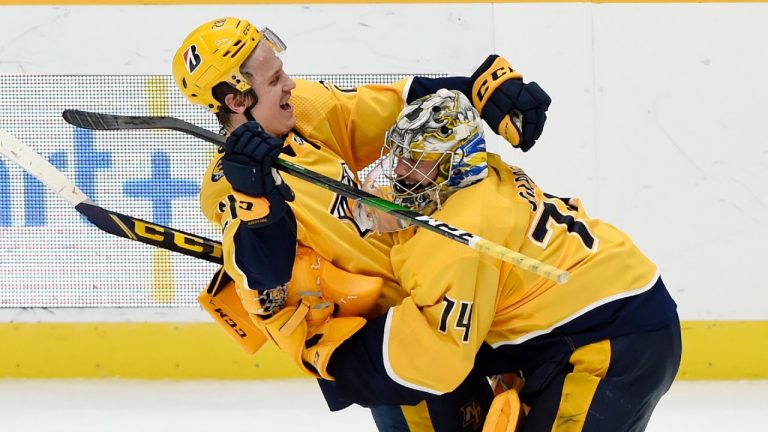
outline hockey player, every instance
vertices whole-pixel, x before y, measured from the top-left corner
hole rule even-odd
[[[391,251],[392,265],[402,288],[410,294],[381,317],[370,319],[325,361],[325,374],[333,377],[340,396],[365,405],[411,403],[454,391],[468,374],[518,373],[524,382],[519,398],[529,408],[520,431],[643,431],[657,402],[669,388],[677,372],[681,354],[680,327],[675,304],[661,280],[658,269],[620,229],[587,215],[579,199],[547,195],[521,168],[505,164],[498,155],[486,152],[480,117],[463,94],[443,89],[408,105],[386,136],[383,192],[396,202],[570,272],[567,283],[558,284],[423,230],[412,228],[399,233],[400,241]],[[499,395],[490,414],[486,430],[507,430],[505,406],[515,406],[516,392]]]
[[[290,354],[299,365],[318,377],[329,378],[323,367],[305,359],[282,339],[288,337],[313,351],[303,354],[325,360],[334,348],[365,323],[365,317],[378,316],[405,296],[392,272],[389,255],[393,236],[376,234],[358,222],[349,200],[289,175],[284,180],[271,166],[279,157],[351,185],[357,184],[357,172],[378,159],[385,132],[406,103],[445,86],[470,93],[476,85],[478,103],[490,125],[514,146],[527,151],[541,134],[550,98],[534,83],[525,83],[504,59],[492,55],[472,76],[435,79],[411,77],[389,85],[371,85],[343,91],[327,83],[291,79],[283,69],[279,55],[286,45],[272,32],[236,18],[223,18],[204,23],[188,36],[173,58],[173,75],[180,90],[189,101],[213,111],[228,134],[226,146],[211,160],[201,187],[201,207],[207,218],[222,227],[225,270],[234,280],[241,303],[260,331]],[[349,309],[348,304],[361,296],[375,299]]]

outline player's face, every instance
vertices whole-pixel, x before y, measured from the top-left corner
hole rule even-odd
[[[263,126],[266,131],[275,136],[280,136],[289,132],[295,125],[296,121],[293,107],[290,103],[291,91],[296,87],[295,82],[283,71],[283,64],[268,43],[260,42],[253,53],[242,65],[241,72],[249,81],[259,100],[251,111],[255,119]]]
[[[430,184],[437,178],[437,172],[438,160],[431,160],[421,159],[417,162],[407,159],[399,159],[394,171],[398,178],[398,181],[402,181],[409,185],[414,186],[418,185],[423,186]]]

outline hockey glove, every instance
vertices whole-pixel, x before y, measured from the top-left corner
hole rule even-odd
[[[273,166],[283,147],[283,141],[270,135],[256,121],[249,121],[237,128],[227,139],[223,147],[225,154],[222,158],[222,168],[225,176],[235,191],[243,193],[253,197],[265,197],[269,202],[272,215],[282,215],[287,207],[286,201],[293,201],[294,197],[293,191],[282,179],[277,171]]]
[[[542,133],[546,118],[546,112],[551,102],[550,98],[536,82],[523,83],[521,74],[513,69],[507,60],[494,54],[489,56],[485,61],[474,73],[470,79],[472,83],[472,102],[475,108],[480,112],[481,116],[492,129],[515,147],[525,152],[531,148]]]
[[[291,280],[287,283],[287,305],[294,306],[304,301],[310,306],[306,319],[310,331],[313,331],[332,317],[366,316],[372,312],[377,300],[381,295],[383,283],[383,278],[347,272],[322,257],[313,250],[303,246],[298,246],[292,270]]]
[[[239,285],[238,292],[242,305],[249,314],[265,317],[271,316],[287,306],[297,306],[303,303],[310,308],[305,317],[310,333],[334,317],[366,316],[373,311],[381,294],[383,282],[382,278],[351,273],[337,267],[331,262],[323,258],[310,248],[299,245],[296,250],[290,281],[286,284],[267,290],[253,290]]]
[[[336,349],[363,326],[367,320],[360,317],[350,317],[332,318],[313,330],[309,330],[306,317],[310,310],[310,306],[303,300],[299,305],[286,307],[269,319],[252,318],[256,326],[276,344],[278,348],[290,357],[293,362],[305,372],[317,378],[334,380],[327,370],[327,366],[331,356]]]

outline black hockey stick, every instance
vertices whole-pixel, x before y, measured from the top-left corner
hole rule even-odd
[[[283,159],[277,159],[276,168],[304,180],[351,199],[358,200],[361,204],[384,212],[468,246],[474,249],[510,263],[520,268],[561,283],[567,282],[568,272],[537,260],[483,238],[393,203],[362,190],[350,186],[312,171]],[[87,129],[102,130],[147,129],[170,129],[185,133],[220,146],[225,143],[225,138],[218,134],[174,117],[130,116],[115,115],[74,110],[65,110],[62,115],[67,122],[75,126]]]
[[[222,265],[222,246],[219,242],[115,212],[99,206],[92,201],[69,179],[45,159],[8,132],[0,129],[0,152],[10,160],[35,177],[67,201],[80,213],[99,229],[114,235],[158,247]]]

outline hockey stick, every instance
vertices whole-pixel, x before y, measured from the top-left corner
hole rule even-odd
[[[283,159],[277,159],[276,168],[304,180],[351,199],[357,200],[362,204],[389,214],[468,246],[474,249],[510,263],[522,269],[550,279],[558,283],[567,282],[568,272],[534,259],[490,241],[388,201],[312,171]],[[124,116],[89,112],[77,110],[65,110],[62,115],[66,122],[81,128],[99,130],[147,129],[171,129],[190,135],[220,146],[226,143],[224,137],[206,129],[173,117],[136,116]]]
[[[0,129],[0,152],[10,160],[35,177],[63,198],[98,228],[108,233],[215,263],[222,264],[222,246],[219,242],[129,216],[109,210],[94,203],[68,178],[40,155],[5,130]]]

